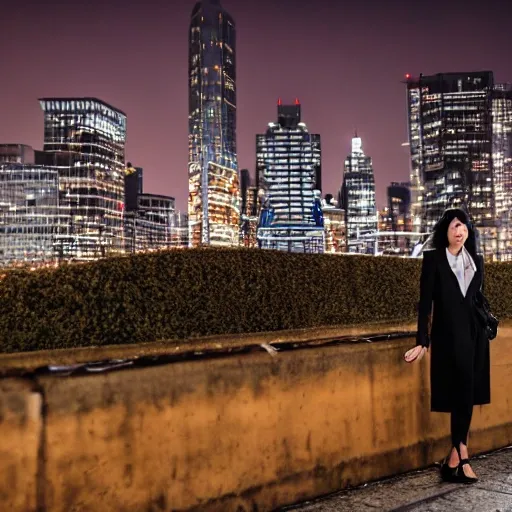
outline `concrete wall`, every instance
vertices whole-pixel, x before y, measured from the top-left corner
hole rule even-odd
[[[29,511],[36,509],[38,490],[37,486],[41,443],[42,439],[42,425],[41,394],[33,390],[33,383],[17,379],[2,379],[0,385],[0,510]]]
[[[429,412],[428,360],[409,366],[401,360],[404,350],[412,345],[412,340],[357,344],[345,344],[282,351],[271,357],[266,351],[69,378],[42,375],[36,379],[44,409],[34,396],[33,386],[10,383],[11,391],[3,391],[0,397],[1,474],[8,468],[17,483],[0,483],[0,496],[15,510],[35,510],[35,501],[41,509],[56,511],[150,511],[169,510],[262,511],[328,493],[347,486],[421,467],[443,458],[449,447],[449,415]],[[492,405],[476,408],[470,438],[470,451],[477,453],[512,444],[512,406],[509,389],[512,378],[512,327],[504,326],[492,344]],[[8,415],[3,412],[11,399]]]

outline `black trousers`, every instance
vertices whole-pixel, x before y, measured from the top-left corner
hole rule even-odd
[[[452,446],[459,448],[460,443],[467,445],[467,439],[473,411],[473,406],[466,406],[462,405],[456,410],[452,411],[451,416],[451,430]]]

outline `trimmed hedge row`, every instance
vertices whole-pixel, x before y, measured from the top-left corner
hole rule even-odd
[[[210,248],[142,254],[36,271],[11,271],[0,282],[0,351],[7,352],[145,342],[219,334],[258,332],[331,325],[359,324],[380,321],[410,321],[415,319],[421,263],[419,260],[381,257],[294,254],[254,249],[215,249]],[[487,264],[486,269],[487,296],[499,318],[512,318],[512,264]]]

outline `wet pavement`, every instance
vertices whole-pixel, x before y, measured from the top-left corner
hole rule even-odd
[[[322,512],[466,512],[512,512],[512,446],[502,450],[474,458],[471,464],[479,478],[477,483],[469,485],[445,483],[440,480],[438,467],[433,467],[420,471],[413,472],[330,495],[320,499],[281,509],[283,511]]]

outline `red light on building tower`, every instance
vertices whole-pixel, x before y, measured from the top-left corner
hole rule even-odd
[[[281,98],[278,98],[278,104],[277,102],[278,106],[282,106],[282,102]]]
[[[297,97],[295,100],[295,104],[296,106],[300,105],[300,103]]]
[[[405,77],[407,80],[411,78],[411,76],[408,72],[407,74],[406,72]]]

